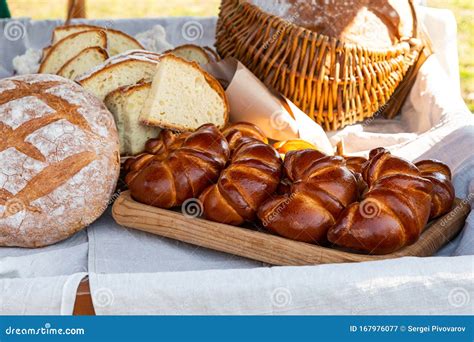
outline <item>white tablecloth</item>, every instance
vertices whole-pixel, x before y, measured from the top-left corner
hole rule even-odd
[[[108,211],[87,230],[57,245],[35,250],[0,248],[0,313],[34,314],[39,313],[70,314],[78,282],[85,273],[89,274],[96,314],[473,314],[474,263],[474,213],[469,216],[463,233],[438,254],[446,257],[412,258],[354,264],[327,265],[306,267],[269,267],[261,263],[193,246],[121,227],[114,223]],[[349,127],[331,136],[334,142],[343,137],[348,148],[354,152],[364,153],[370,148],[382,145],[390,147],[394,153],[410,159],[437,158],[449,164],[453,171],[457,196],[474,200],[474,121],[459,95],[458,59],[452,48],[456,35],[454,16],[448,11],[423,9],[421,17],[432,33],[439,57],[432,57],[422,68],[401,115],[394,120],[381,119]],[[166,26],[169,39],[174,45],[190,41],[183,38],[184,27],[192,24],[199,31],[193,43],[212,45],[215,19],[176,18],[96,22],[123,29],[132,35],[157,23]],[[7,55],[0,58],[0,75],[7,76],[11,71],[10,58],[24,51],[25,46],[41,47],[47,44],[48,34],[56,22],[31,22],[26,19],[23,23],[27,33],[22,41],[7,41],[0,36],[0,45]],[[5,28],[5,22],[0,22],[0,29]]]

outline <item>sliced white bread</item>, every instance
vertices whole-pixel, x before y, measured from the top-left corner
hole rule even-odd
[[[128,56],[135,56],[142,57],[153,60],[158,61],[162,55],[161,53],[138,49],[139,50],[129,50],[118,55],[114,56],[114,58],[116,58]]]
[[[41,62],[44,61],[44,60],[48,54],[52,47],[50,44],[49,46],[48,46],[44,48],[43,49],[42,57],[41,58]]]
[[[94,29],[98,29],[102,30],[105,28],[101,27],[92,25],[86,25],[80,24],[78,25],[69,25],[59,26],[54,29],[52,35],[52,42],[50,43],[54,44],[59,41],[70,35],[80,32],[82,32]]]
[[[107,41],[106,34],[101,30],[89,30],[91,31],[79,32],[71,35],[61,40],[51,47],[47,55],[41,64],[39,69],[39,73],[57,74],[59,70],[65,63],[85,49],[91,47],[99,47],[103,49],[107,49]]]
[[[120,55],[108,59],[106,62],[92,69],[92,70],[76,79],[83,87],[100,99],[104,100],[105,96],[116,89],[124,86],[133,85],[142,81],[147,82],[151,81],[155,72],[155,67],[158,62],[156,60],[142,56],[130,55]]]
[[[110,56],[113,56],[128,50],[140,49],[144,48],[136,39],[120,31],[108,28],[98,26],[90,25],[82,25],[69,25],[56,27],[53,32],[52,44],[54,44],[60,40],[75,33],[89,30],[98,29],[103,30],[106,32],[108,43],[108,52]]]
[[[121,155],[128,156],[135,155],[143,151],[145,143],[148,139],[157,137],[160,131],[157,127],[146,126],[139,122],[139,116],[143,106],[151,88],[151,83],[140,83],[140,84],[118,88],[107,95],[104,100],[105,104],[114,116],[117,126],[119,134]]]
[[[211,60],[208,52],[203,48],[199,46],[191,44],[186,44],[177,47],[173,49],[166,52],[182,58],[188,61],[192,61],[202,65],[208,64]]]
[[[224,90],[217,80],[199,67],[197,63],[188,61],[170,54],[162,56],[156,68],[151,90],[140,116],[140,120],[143,124],[184,131],[194,130],[206,123],[212,123],[219,127],[224,127],[228,121],[229,109]]]
[[[85,49],[65,63],[58,72],[58,75],[73,80],[89,71],[93,68],[105,62],[109,57],[107,51],[99,47],[92,47]]]

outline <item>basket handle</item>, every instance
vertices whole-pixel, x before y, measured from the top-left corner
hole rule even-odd
[[[69,25],[72,19],[75,18],[85,18],[86,16],[85,4],[85,0],[69,0],[68,3],[68,7],[67,16],[66,20],[65,25]]]
[[[418,19],[417,14],[413,0],[409,0],[409,3],[412,14],[413,22],[413,34],[414,38],[419,38],[418,25]]]

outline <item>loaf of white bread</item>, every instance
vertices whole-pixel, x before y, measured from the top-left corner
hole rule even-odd
[[[75,80],[87,90],[105,103],[114,116],[119,133],[121,155],[133,155],[142,152],[145,141],[158,135],[161,127],[177,130],[193,130],[205,123],[212,123],[222,128],[228,120],[228,106],[224,91],[216,80],[199,67],[217,59],[217,55],[212,49],[190,44],[182,45],[163,54],[145,51],[138,41],[120,31],[92,25],[68,25],[55,28],[52,35],[51,45],[45,49],[39,72],[55,74]]]
[[[215,55],[211,51],[213,50],[207,50],[199,46],[192,44],[186,44],[177,47],[171,50],[164,52],[166,53],[170,53],[174,55],[182,58],[189,61],[193,61],[201,65],[204,65],[216,59]]]
[[[183,131],[193,130],[206,123],[212,123],[219,127],[224,127],[228,120],[229,109],[224,90],[217,80],[200,68],[197,63],[187,61],[170,53],[162,56],[156,66],[151,89],[141,112],[140,121],[145,124]]]
[[[133,155],[141,152],[145,141],[158,135],[161,127],[177,130],[193,130],[205,123],[213,123],[222,128],[228,120],[228,106],[223,89],[217,81],[199,67],[217,59],[217,55],[212,49],[190,44],[183,45],[169,51],[164,55],[144,50],[136,40],[119,31],[88,25],[59,26],[53,31],[52,45],[45,49],[43,62],[40,68],[40,73],[55,73],[66,78],[74,79],[87,90],[104,102],[108,108],[114,115],[119,133],[121,155]]]
[[[109,57],[109,56],[106,50],[97,46],[93,46],[95,47],[90,47],[83,50],[77,55],[64,64],[59,70],[57,74],[63,77],[74,80],[79,76],[87,72],[95,66],[105,62]]]
[[[63,26],[56,27],[53,33],[52,44],[55,44],[61,40],[76,33],[94,29],[100,30],[104,31],[107,37],[107,47],[109,55],[112,56],[122,53],[129,50],[143,49],[143,46],[134,38],[120,31],[108,28],[98,26],[88,25],[69,25]]]
[[[105,62],[99,65],[75,80],[81,84],[81,85],[102,100],[111,92],[121,87],[126,86],[133,85],[142,81],[147,82],[151,81],[155,72],[155,68],[160,55],[143,51],[130,51],[110,58]]]
[[[103,49],[107,49],[107,38],[105,32],[101,30],[91,30],[87,31],[74,33],[51,47],[47,55],[40,65],[39,73],[55,74],[72,58],[76,56],[85,49],[92,47],[99,47]]]
[[[107,107],[114,115],[119,133],[122,155],[133,155],[142,152],[145,141],[158,135],[160,128],[167,128],[180,131],[193,130],[205,123],[212,123],[222,128],[227,123],[229,110],[224,91],[219,82],[207,73],[195,62],[185,60],[170,53],[161,55],[156,53],[139,50],[133,50],[113,57],[77,79],[79,84],[100,99],[104,100]]]
[[[98,26],[80,24],[82,25],[69,25],[56,27],[53,32],[50,46],[44,48],[42,62],[40,66],[39,73],[46,73],[57,74],[67,78],[74,79],[103,62],[110,56],[118,55],[131,50],[136,50],[143,51],[143,46],[134,38],[120,31]],[[218,56],[212,49],[207,47],[203,48],[199,46],[191,44],[186,44],[165,52],[170,53],[190,61],[194,61],[201,65],[217,60]]]
[[[109,56],[113,56],[129,50],[143,49],[140,43],[130,36],[122,32],[112,29],[89,25],[68,25],[55,28],[50,46],[44,49],[42,62],[39,69],[39,73],[57,74],[67,78],[74,79],[85,72],[104,62]]]
[[[158,135],[161,129],[155,127],[149,127],[139,121],[140,113],[151,88],[151,83],[160,54],[134,50],[111,58],[77,80],[82,86],[97,97],[104,100],[106,106],[114,116],[119,134],[121,156],[128,156],[142,152],[145,141]]]
[[[143,151],[145,143],[148,139],[157,137],[160,131],[157,127],[147,126],[139,122],[139,117],[143,106],[151,88],[151,82],[146,83],[141,83],[134,85],[121,87],[109,93],[104,100],[105,105],[113,114],[119,133],[121,155],[135,155]]]

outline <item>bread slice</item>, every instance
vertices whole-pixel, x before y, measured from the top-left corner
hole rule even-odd
[[[211,60],[208,52],[203,48],[199,46],[192,44],[186,44],[177,47],[173,49],[166,52],[182,58],[188,61],[193,61],[201,65],[208,64]]]
[[[121,155],[128,156],[135,155],[143,151],[145,143],[148,139],[157,137],[160,131],[160,128],[146,126],[139,122],[139,116],[143,106],[151,88],[151,83],[141,83],[136,85],[121,87],[113,91],[106,96],[104,101],[107,107],[113,114],[116,122],[119,134]]]
[[[65,63],[85,49],[90,47],[94,47],[96,46],[105,49],[107,48],[107,38],[105,32],[100,30],[89,30],[91,31],[80,32],[70,35],[53,45],[49,52],[41,64],[39,69],[39,73],[43,73],[56,74]]]
[[[108,28],[97,26],[80,24],[82,25],[69,25],[56,27],[53,32],[52,44],[54,44],[60,40],[75,33],[90,30],[99,29],[105,31],[107,36],[108,52],[110,56],[116,55],[128,50],[143,49],[145,48],[134,38],[120,31]]]
[[[97,97],[104,101],[105,96],[116,89],[124,86],[133,85],[142,81],[147,82],[151,81],[155,72],[157,61],[153,59],[144,56],[128,55],[119,55],[109,59],[104,63],[96,67],[86,74],[79,77],[76,81]]]
[[[47,56],[52,47],[51,45],[48,46],[43,48],[42,56],[41,58],[41,62],[44,61],[44,60]]]
[[[86,25],[81,24],[77,25],[69,25],[59,26],[54,29],[52,35],[52,40],[51,44],[54,45],[54,44],[70,35],[80,32],[82,32],[95,29],[104,30],[104,28],[102,27],[91,25]]]
[[[142,57],[153,60],[158,61],[163,54],[155,52],[144,50],[129,50],[125,52],[115,56],[113,57],[116,58],[128,56],[135,56]]]
[[[58,72],[58,75],[66,78],[74,80],[79,76],[84,74],[96,66],[100,64],[105,62],[109,57],[107,51],[99,47],[91,47],[86,49],[85,49],[65,63]]]
[[[206,123],[212,123],[219,127],[224,127],[228,121],[229,109],[224,90],[217,80],[199,67],[197,63],[188,61],[170,54],[162,56],[156,68],[151,90],[140,116],[140,121],[145,124],[184,131],[194,130]]]

